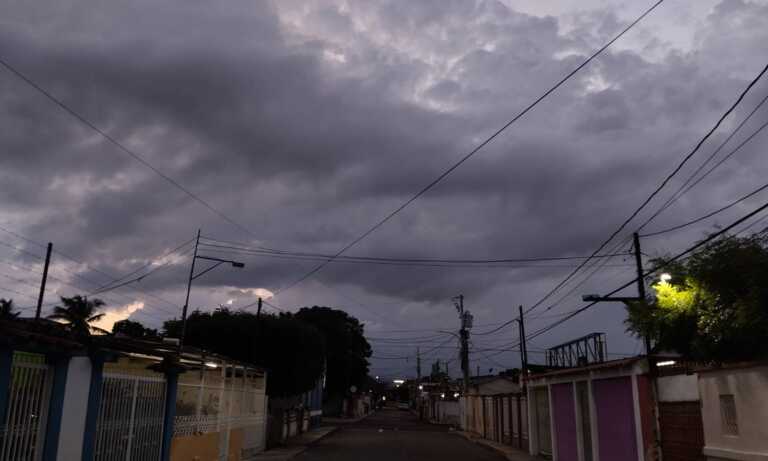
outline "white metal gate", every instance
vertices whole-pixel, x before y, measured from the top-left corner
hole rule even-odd
[[[101,398],[96,434],[95,461],[154,461],[159,460],[161,451],[165,396],[165,378],[159,377],[109,373],[104,373]]]
[[[15,352],[13,358],[6,419],[0,429],[0,461],[36,461],[41,459],[52,383],[52,374],[51,367],[45,363],[45,357],[41,355],[21,352]]]

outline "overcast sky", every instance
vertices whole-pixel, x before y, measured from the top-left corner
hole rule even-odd
[[[156,258],[192,238],[199,227],[207,236],[244,245],[331,254],[359,236],[513,116],[651,5],[633,0],[545,1],[539,0],[301,1],[24,1],[0,0],[0,57],[166,175],[240,225],[230,223],[95,133],[6,69],[0,69],[0,226],[27,239],[0,230],[0,296],[12,297],[20,307],[34,305],[44,249],[32,242],[53,242],[55,249],[79,262],[55,254],[46,302],[58,296],[86,293],[148,263],[161,268],[138,283],[104,294],[112,321],[127,317],[155,327],[180,312],[190,260],[187,246],[167,259]],[[614,46],[450,176],[346,254],[412,258],[514,258],[589,255],[669,173],[768,62],[768,0],[668,0]],[[413,356],[417,345],[425,352],[424,369],[435,359],[455,359],[455,340],[434,331],[459,327],[450,297],[463,293],[479,334],[516,315],[518,305],[530,306],[572,270],[573,260],[544,267],[424,267],[334,263],[270,300],[285,310],[320,304],[344,309],[365,322],[367,332],[374,342],[373,373],[389,377],[415,373],[415,361],[385,357]],[[208,309],[222,304],[237,308],[286,287],[318,262],[216,252],[209,247],[206,254],[242,260],[246,268],[221,267],[195,281],[190,307]],[[768,175],[767,136],[761,133],[644,229],[657,230],[703,215],[762,185]],[[641,343],[625,333],[623,306],[603,303],[532,341],[532,361],[548,346],[595,331],[607,332],[609,353],[638,354]],[[580,287],[568,286],[532,312],[527,331],[535,331],[580,305],[581,294],[607,292],[633,277],[632,257],[611,259]],[[615,242],[620,243],[676,189],[768,92],[762,80],[710,141]],[[765,193],[690,228],[643,240],[645,254],[658,256],[682,249],[719,225],[728,224],[768,199]],[[517,340],[517,327],[512,325],[494,334],[474,337],[475,349],[505,349]],[[472,370],[517,366],[517,352],[472,354]],[[715,159],[721,158],[768,119],[762,107]]]

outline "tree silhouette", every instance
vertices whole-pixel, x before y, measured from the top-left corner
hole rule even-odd
[[[138,338],[154,338],[158,336],[157,330],[146,327],[139,322],[127,319],[116,322],[113,326],[112,330],[113,334],[121,334],[129,337]]]
[[[65,322],[70,330],[79,336],[89,336],[91,332],[98,329],[89,324],[98,320],[106,314],[102,313],[97,313],[98,309],[106,304],[99,299],[90,300],[86,297],[78,295],[70,298],[61,297],[61,301],[64,306],[54,306],[54,312],[47,318],[55,320],[61,320]]]
[[[271,397],[286,397],[295,396],[314,388],[323,372],[326,352],[323,336],[318,329],[289,315],[276,316],[262,313],[259,317],[250,312],[232,311],[226,308],[220,308],[210,312],[193,311],[188,317],[185,344],[202,348],[239,360],[261,366],[269,370],[266,392]],[[165,322],[163,328],[165,337],[179,337],[181,329],[181,321],[174,319]]]
[[[360,390],[366,384],[369,370],[368,358],[372,355],[372,349],[364,335],[364,325],[360,323],[358,319],[341,310],[328,307],[313,306],[301,308],[298,312],[291,315],[296,319],[316,327],[324,336],[327,350],[326,362],[326,396],[337,397],[345,395],[353,386]]]
[[[14,304],[12,299],[0,298],[0,319],[9,320],[15,319],[21,314],[18,312],[14,312]]]
[[[639,336],[649,335],[655,342],[657,350],[675,350],[690,359],[708,361],[724,361],[768,358],[768,344],[765,340],[768,335],[768,237],[757,235],[750,237],[737,238],[729,236],[711,242],[683,262],[666,264],[662,270],[670,275],[662,281],[654,281],[655,300],[629,304],[629,316],[626,322],[629,331]],[[654,261],[657,266],[665,264],[662,259]]]

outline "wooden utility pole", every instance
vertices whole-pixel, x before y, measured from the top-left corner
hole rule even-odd
[[[52,250],[52,244],[50,241],[47,246],[46,256],[39,294],[38,300],[36,308],[35,320],[39,320],[41,315],[41,311],[42,307],[47,279],[50,261]]]

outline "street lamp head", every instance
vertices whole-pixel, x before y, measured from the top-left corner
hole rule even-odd
[[[600,300],[601,296],[597,294],[590,294],[586,295],[582,295],[582,300],[585,302],[595,302]]]
[[[667,273],[662,273],[660,276],[660,280],[663,282],[668,283],[672,278],[671,274]]]
[[[245,264],[240,262],[232,261],[231,263],[233,267],[238,268],[244,268]]]

